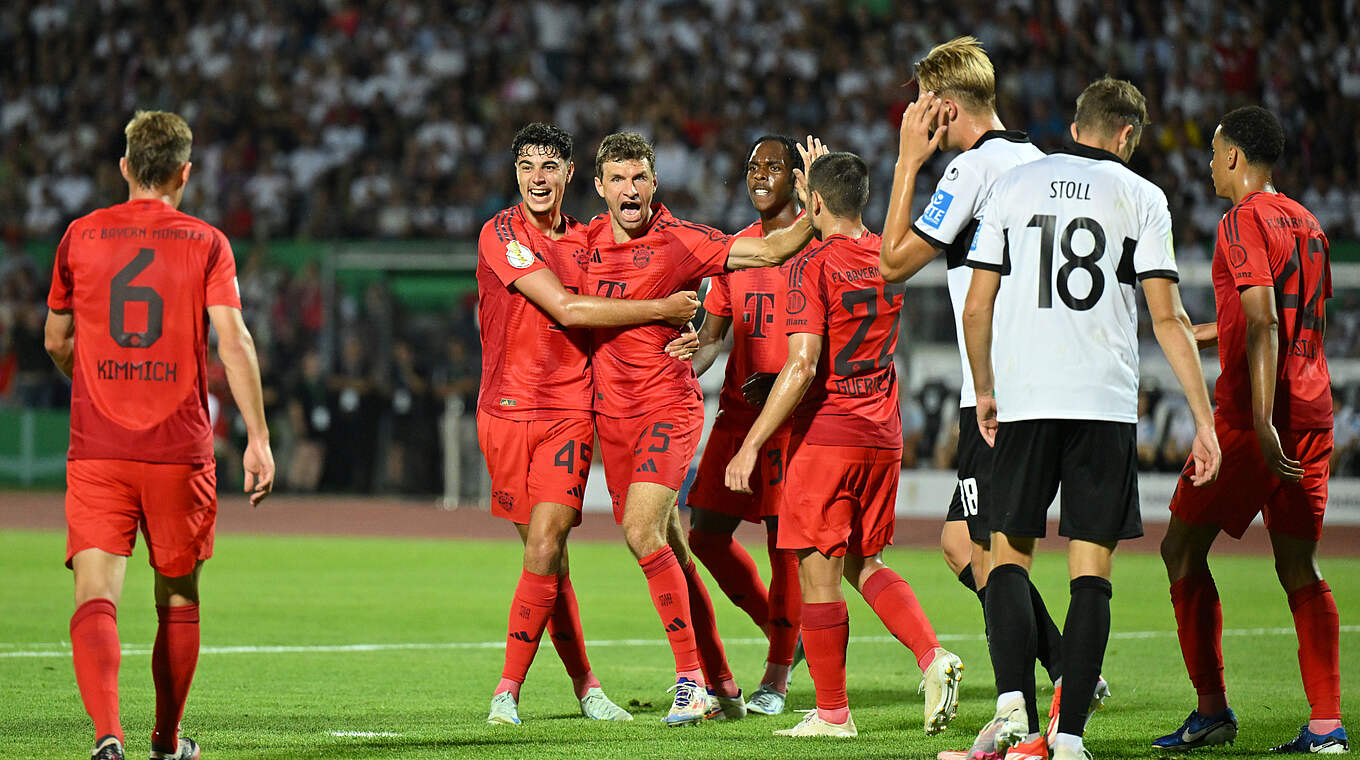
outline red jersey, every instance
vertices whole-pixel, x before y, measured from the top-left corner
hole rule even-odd
[[[477,276],[479,296],[479,322],[482,345],[482,366],[478,411],[507,419],[539,420],[589,416],[591,411],[592,381],[589,367],[590,335],[587,329],[566,330],[514,287],[515,280],[544,268],[554,272],[567,290],[579,293],[584,282],[584,249],[583,225],[564,215],[569,235],[555,242],[545,236],[527,219],[520,203],[497,214],[484,225],[479,238]]]
[[[818,333],[824,337],[816,378],[793,414],[793,428],[808,444],[901,449],[902,439],[898,384],[893,356],[896,348],[905,285],[885,282],[878,267],[881,239],[870,232],[857,239],[834,235],[796,257],[788,272],[786,333]]]
[[[1273,286],[1279,315],[1279,354],[1273,424],[1284,429],[1332,428],[1332,408],[1329,372],[1323,349],[1325,299],[1332,296],[1328,241],[1315,217],[1297,202],[1280,193],[1253,192],[1228,211],[1220,223],[1212,266],[1217,315],[1219,356],[1222,371],[1214,391],[1219,414],[1232,428],[1253,428],[1253,416],[1246,339],[1246,321],[1239,294],[1242,289],[1253,286]]]
[[[742,384],[754,373],[778,373],[784,365],[787,355],[787,337],[783,329],[787,273],[791,261],[779,268],[769,267],[740,270],[713,277],[703,306],[709,314],[733,319],[733,346],[727,361],[724,383],[720,395],[720,408],[723,414],[753,421],[761,409],[747,403],[742,393]],[[734,237],[763,237],[763,228],[759,220],[737,233]],[[739,304],[740,318],[734,316],[733,303]]]
[[[623,243],[615,243],[608,214],[597,216],[589,226],[590,262],[588,274],[589,292],[597,296],[634,299],[664,298],[682,290],[696,290],[704,277],[723,273],[734,237],[713,228],[674,218],[662,204],[654,204],[648,230],[641,236]],[[594,376],[596,389],[595,412],[612,417],[631,417],[667,406],[682,398],[703,399],[692,365],[665,355],[663,347],[677,336],[677,329],[664,322],[623,328],[595,329]]]
[[[206,363],[209,324],[207,306],[241,307],[233,255],[227,238],[221,231],[158,200],[132,200],[94,212],[71,223],[59,245],[47,304],[51,310],[74,313],[74,366],[72,382],[70,459],[120,459],[156,463],[197,463],[213,461],[212,432],[209,416]]]

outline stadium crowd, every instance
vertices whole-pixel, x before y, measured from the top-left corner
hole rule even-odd
[[[1217,116],[1236,104],[1256,101],[1279,114],[1290,137],[1276,183],[1315,212],[1333,240],[1360,238],[1360,34],[1354,0],[1302,4],[1205,0],[1018,0],[1002,4],[863,1],[786,5],[752,0],[446,3],[375,0],[213,4],[104,0],[16,0],[0,6],[0,45],[9,53],[0,77],[0,220],[6,252],[0,273],[0,404],[58,406],[67,395],[42,346],[43,299],[50,274],[20,253],[28,240],[55,241],[72,218],[122,199],[125,189],[113,159],[122,152],[122,125],[135,108],[166,108],[183,113],[195,130],[194,171],[183,209],[221,227],[235,241],[246,313],[260,352],[285,483],[297,488],[439,490],[437,415],[451,397],[473,409],[479,370],[472,301],[460,300],[438,315],[407,313],[380,283],[327,309],[315,265],[292,271],[270,260],[269,241],[280,239],[425,238],[470,240],[485,219],[518,198],[503,149],[518,125],[536,119],[556,122],[579,137],[578,171],[588,171],[596,139],[619,128],[640,130],[655,142],[663,202],[679,215],[735,231],[753,218],[740,175],[743,149],[757,132],[815,133],[870,160],[874,188],[890,186],[899,114],[914,95],[906,65],[943,40],[965,32],[981,38],[997,66],[998,111],[1008,126],[1023,128],[1046,150],[1063,143],[1076,94],[1105,71],[1132,79],[1147,93],[1152,127],[1133,167],[1167,191],[1182,260],[1205,261],[1223,206],[1207,183],[1208,141]],[[951,466],[951,389],[932,383],[912,390],[907,419],[918,465]],[[1144,466],[1174,469],[1188,443],[1181,412],[1148,387]],[[1327,350],[1332,357],[1360,356],[1360,315],[1355,292],[1340,292]],[[951,342],[954,331],[942,290],[910,307],[917,341]],[[1352,387],[1339,391],[1336,442],[1343,470],[1354,472],[1360,426]],[[602,207],[583,174],[570,186],[565,210],[586,217]],[[356,441],[381,440],[384,454],[372,470],[356,467]],[[864,221],[880,227],[889,194],[874,192]],[[926,173],[938,174],[948,157],[936,157]],[[334,327],[330,348],[319,340],[325,326]]]

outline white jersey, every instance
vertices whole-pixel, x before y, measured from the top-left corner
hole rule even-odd
[[[1110,152],[1077,145],[1009,171],[995,182],[986,205],[975,249],[968,254],[968,265],[1001,273],[1002,279],[994,310],[992,356],[998,416],[1000,422],[1051,418],[1137,422],[1138,354],[1135,282],[1152,276],[1177,280],[1170,215],[1164,192],[1136,174]]]
[[[992,130],[983,134],[973,147],[960,153],[949,163],[932,196],[930,203],[913,225],[914,231],[933,246],[946,252],[947,278],[962,366],[961,407],[976,406],[976,399],[964,341],[961,320],[964,302],[971,280],[971,269],[965,266],[965,259],[973,243],[989,188],[998,177],[1011,168],[1043,157],[1044,153],[1032,144],[1024,132]]]

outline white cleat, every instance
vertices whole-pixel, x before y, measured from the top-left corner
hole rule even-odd
[[[581,712],[583,716],[592,720],[613,721],[625,722],[634,720],[632,715],[611,701],[599,687],[591,687],[587,692],[585,697],[579,700]]]
[[[705,690],[689,678],[680,678],[670,690],[675,692],[673,703],[667,715],[662,720],[668,726],[690,725],[700,723],[707,717],[709,696]]]
[[[857,736],[857,731],[852,717],[848,717],[845,724],[836,724],[828,722],[820,718],[816,709],[807,711],[802,721],[792,728],[773,731],[775,735],[795,737],[816,737],[853,738]]]
[[[1073,748],[1065,744],[1060,746],[1050,746],[1050,760],[1093,760],[1092,753],[1083,746],[1079,748]]]
[[[956,717],[958,704],[958,687],[963,674],[963,665],[959,657],[941,648],[935,658],[925,672],[917,693],[925,693],[924,710],[924,730],[927,735],[935,735],[945,730],[950,722]]]
[[[508,690],[493,696],[490,712],[487,720],[487,724],[500,725],[520,725],[521,721],[518,715],[516,700]]]
[[[762,684],[752,696],[746,705],[746,712],[763,715],[778,715],[784,712],[786,700],[786,695],[779,692],[769,685]]]
[[[988,728],[993,730],[993,740],[997,755],[1005,758],[1009,749],[1025,742],[1029,733],[1029,724],[1023,697],[1010,702],[999,710]]]
[[[746,703],[740,689],[735,697],[725,697],[714,694],[711,690],[707,694],[707,710],[706,717],[710,720],[738,720],[744,718],[747,713]]]

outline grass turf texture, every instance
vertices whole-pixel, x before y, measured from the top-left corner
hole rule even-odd
[[[967,664],[958,718],[942,736],[925,737],[915,663],[855,594],[850,599],[849,699],[861,736],[854,740],[796,740],[770,735],[797,722],[798,713],[673,729],[661,726],[674,664],[646,594],[643,576],[621,543],[574,543],[570,563],[588,640],[616,643],[589,647],[592,664],[611,697],[636,715],[630,724],[601,724],[580,719],[568,680],[549,643],[545,641],[522,693],[520,727],[489,726],[483,721],[501,667],[507,605],[519,572],[518,543],[347,538],[222,537],[202,577],[204,648],[435,644],[432,648],[234,653],[202,653],[184,720],[185,733],[202,743],[206,758],[510,758],[759,757],[932,758],[942,749],[964,749],[993,711],[995,697],[977,604],[932,551],[890,550],[886,561],[911,582],[945,643]],[[3,532],[0,540],[0,757],[84,757],[93,733],[80,702],[66,645],[72,603],[70,574],[62,567],[63,537],[57,533]],[[1115,562],[1113,632],[1104,667],[1114,697],[1092,722],[1086,744],[1098,757],[1153,757],[1150,739],[1175,729],[1195,703],[1174,638],[1174,623],[1161,562],[1153,555],[1121,554]],[[1292,737],[1309,713],[1299,680],[1291,618],[1267,557],[1219,557],[1212,563],[1224,603],[1225,629],[1267,629],[1224,639],[1228,684],[1243,727],[1236,747],[1199,751],[1211,755],[1251,755]],[[156,632],[149,571],[141,546],[131,560],[120,613],[122,714],[131,757],[145,757],[154,707],[148,654]],[[710,583],[732,666],[748,695],[758,685],[765,648],[751,622]],[[1360,663],[1353,624],[1360,606],[1360,560],[1323,559],[1341,611],[1343,685],[1351,682]],[[1068,600],[1064,560],[1051,551],[1038,557],[1035,578],[1060,623]],[[799,666],[791,692],[789,710],[813,707],[812,685],[805,667]],[[1041,716],[1052,692],[1039,672]],[[450,648],[448,642],[488,643],[482,647]],[[333,731],[394,735],[335,736]],[[13,656],[50,650],[54,656]]]

